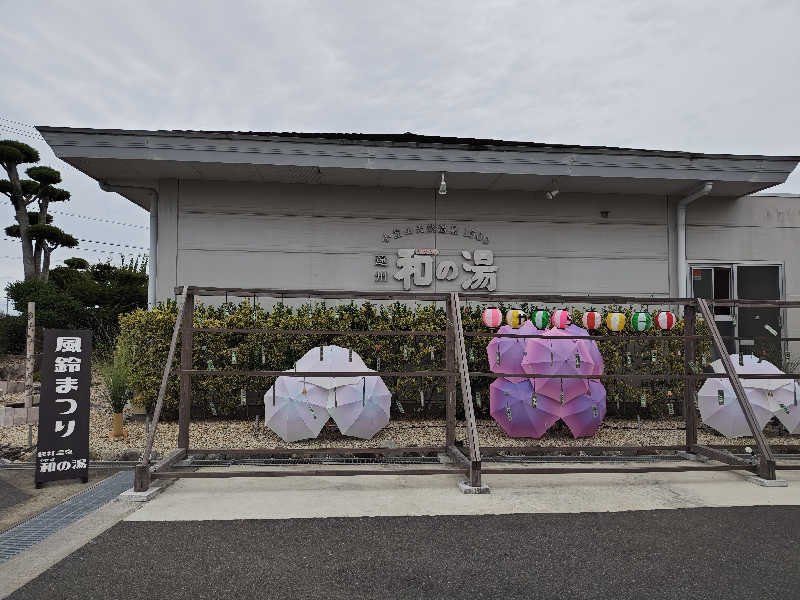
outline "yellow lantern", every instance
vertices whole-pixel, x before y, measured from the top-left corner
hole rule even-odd
[[[512,309],[507,312],[506,317],[506,323],[511,327],[515,329],[519,328],[524,322],[526,316],[524,312],[520,310],[516,309]]]
[[[609,330],[614,331],[620,331],[624,330],[626,318],[624,313],[614,312],[610,313],[606,316],[606,324]]]

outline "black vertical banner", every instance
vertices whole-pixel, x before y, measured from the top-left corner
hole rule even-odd
[[[41,368],[41,385],[35,482],[38,488],[43,482],[74,478],[81,478],[84,482],[88,481],[89,424],[92,342],[92,332],[87,330],[45,330]]]

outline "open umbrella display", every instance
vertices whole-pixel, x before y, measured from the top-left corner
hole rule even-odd
[[[579,339],[575,340],[581,352],[584,369],[581,369],[584,374],[601,375],[604,369],[604,362],[596,341]],[[569,335],[576,335],[589,336],[589,331],[574,324],[570,324],[563,330]]]
[[[377,376],[360,377],[360,382],[340,386],[328,391],[328,399],[327,403],[328,411],[336,423],[342,434],[365,439],[370,439],[381,429],[388,424],[390,417],[391,393],[381,378]]]
[[[578,345],[576,339],[563,339],[563,336],[576,335],[567,333],[566,329],[550,328],[543,333],[548,338],[530,338],[526,347],[526,354],[522,361],[522,369],[529,374],[547,374],[555,377],[537,378],[537,390],[552,398],[565,402],[588,392],[587,379],[558,377],[554,375],[563,374],[585,375],[594,374],[589,368],[591,357],[586,348]]]
[[[742,355],[736,354],[731,354],[730,358],[736,372],[740,374],[785,374],[780,369],[768,361],[749,354]],[[774,390],[786,386],[790,386],[794,383],[792,379],[753,379],[741,378],[742,387],[769,390]],[[721,359],[717,359],[710,364],[715,373],[725,373]]]
[[[593,436],[596,432],[606,413],[606,390],[599,380],[588,380],[589,388],[587,393],[572,399],[561,407],[560,416],[567,425],[575,438]]]
[[[358,372],[370,371],[359,355],[352,350],[338,346],[331,345],[312,348],[295,363],[295,371],[343,372],[349,371]],[[361,380],[361,376],[345,377],[335,377],[323,376],[321,377],[310,377],[305,381],[326,389],[332,389],[338,386],[357,383]]]
[[[490,414],[505,432],[512,437],[527,437],[540,438],[559,418],[560,403],[538,392],[534,394],[533,385],[528,381],[514,383],[503,378],[498,378],[490,386]]]
[[[718,378],[708,378],[698,392],[698,406],[703,422],[727,437],[735,437],[750,436],[751,432],[732,386],[727,380]],[[762,429],[775,413],[777,406],[773,398],[768,396],[766,390],[746,388],[745,392],[752,408],[758,425]]]
[[[531,338],[494,337],[487,346],[487,352],[489,364],[491,371],[497,373],[525,373],[521,364],[526,352],[527,341]],[[498,329],[497,333],[504,334],[529,335],[539,333],[529,320],[523,323],[520,327],[515,329],[508,325],[504,325]],[[507,379],[515,383],[525,381],[526,377],[507,377]]]
[[[774,391],[774,401],[778,406],[775,415],[791,434],[795,434],[800,433],[800,407],[797,402],[800,402],[800,387],[797,383],[793,382],[791,386],[785,386]]]
[[[290,442],[317,437],[330,416],[327,410],[328,391],[300,378],[281,376],[265,394],[265,424],[286,442]]]

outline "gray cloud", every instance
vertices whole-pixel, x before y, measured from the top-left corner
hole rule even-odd
[[[0,2],[16,26],[0,28],[0,59],[6,84],[0,103],[0,116],[28,123],[98,127],[397,132],[520,139],[552,142],[739,153],[800,154],[800,117],[796,108],[800,94],[800,4],[792,0],[655,1],[487,1],[387,2],[360,1],[84,2]],[[76,199],[71,210],[146,224],[146,215],[117,196],[99,192],[95,184],[61,164]],[[117,238],[146,246],[146,233],[128,228],[85,227],[88,221],[64,220],[62,224],[100,239]],[[779,191],[800,192],[800,177],[796,174]]]

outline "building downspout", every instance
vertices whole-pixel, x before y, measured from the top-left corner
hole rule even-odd
[[[121,193],[125,190],[147,191],[151,196],[151,200],[149,213],[150,217],[149,232],[148,282],[148,309],[153,308],[156,303],[157,252],[158,226],[158,206],[159,196],[158,191],[154,188],[143,186],[119,185],[110,185],[103,182],[99,182],[100,188],[104,191]]]
[[[677,257],[678,297],[683,298],[687,297],[687,268],[686,245],[686,218],[687,206],[694,201],[709,194],[713,187],[713,182],[705,182],[701,186],[678,201],[677,206],[677,216],[676,220],[677,236],[677,244],[676,251]]]

